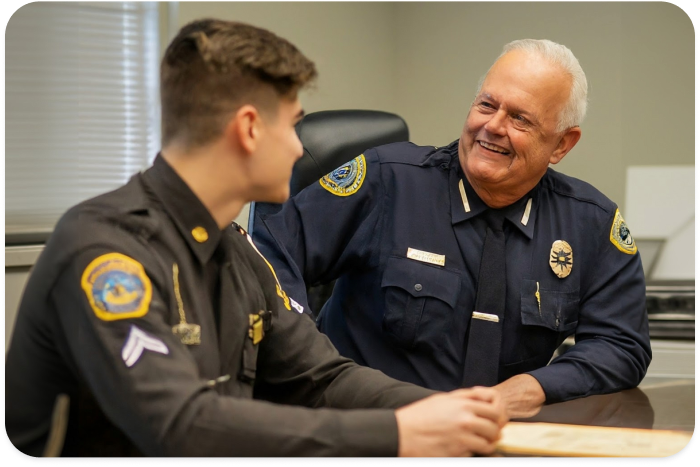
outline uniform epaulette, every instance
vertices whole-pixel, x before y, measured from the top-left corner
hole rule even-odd
[[[590,184],[581,180],[558,172],[549,168],[543,180],[545,187],[560,195],[576,199],[576,200],[593,204],[610,213],[614,212],[617,207],[616,204],[601,192]]]
[[[419,146],[413,143],[407,142],[400,142],[398,143],[393,143],[377,147],[376,150],[380,164],[391,163],[395,163],[419,166],[423,164],[428,157],[440,148],[433,146]]]

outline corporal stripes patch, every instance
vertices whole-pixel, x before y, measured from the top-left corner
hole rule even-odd
[[[131,325],[128,337],[122,349],[121,355],[127,367],[132,367],[140,358],[146,350],[166,355],[169,354],[169,350],[165,343],[161,340],[148,334],[134,325]]]

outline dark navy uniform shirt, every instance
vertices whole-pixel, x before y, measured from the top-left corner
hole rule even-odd
[[[394,377],[439,390],[459,388],[465,371],[466,338],[474,305],[486,224],[480,215],[489,208],[474,192],[461,170],[455,142],[445,148],[421,147],[406,142],[374,148],[289,200],[280,212],[255,219],[254,240],[263,254],[272,262],[287,293],[307,312],[306,286],[337,280],[333,294],[321,312],[317,322],[342,354]],[[536,187],[519,201],[502,210],[506,215],[507,295],[498,381],[527,372],[541,383],[549,403],[634,387],[643,379],[651,358],[645,302],[645,285],[640,257],[615,204],[590,185],[549,169]],[[560,279],[551,267],[553,243],[563,239],[571,248],[569,275]],[[575,335],[576,345],[548,365],[556,348],[570,335]],[[354,183],[345,186],[341,179],[350,175]]]

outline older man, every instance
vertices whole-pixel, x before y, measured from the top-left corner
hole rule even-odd
[[[442,390],[475,385],[495,386],[504,395],[511,416],[533,416],[543,404],[634,387],[643,379],[651,357],[645,303],[645,286],[640,256],[616,204],[585,182],[555,172],[548,166],[560,162],[579,140],[587,103],[587,80],[577,60],[567,47],[545,40],[522,40],[509,43],[486,75],[471,106],[460,140],[440,148],[401,143],[370,149],[288,201],[280,213],[256,219],[255,242],[276,267],[280,280],[299,310],[308,310],[305,286],[337,279],[334,291],[316,321],[342,354],[399,379]],[[550,363],[554,350],[573,333],[577,344]]]

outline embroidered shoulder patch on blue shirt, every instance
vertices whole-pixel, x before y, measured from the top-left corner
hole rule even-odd
[[[618,209],[617,208],[611,229],[610,236],[610,240],[618,249],[624,253],[632,255],[638,251],[634,240],[627,226]]]
[[[338,196],[350,196],[359,190],[365,178],[366,172],[366,161],[363,154],[343,165],[321,178],[319,182],[324,189]]]

